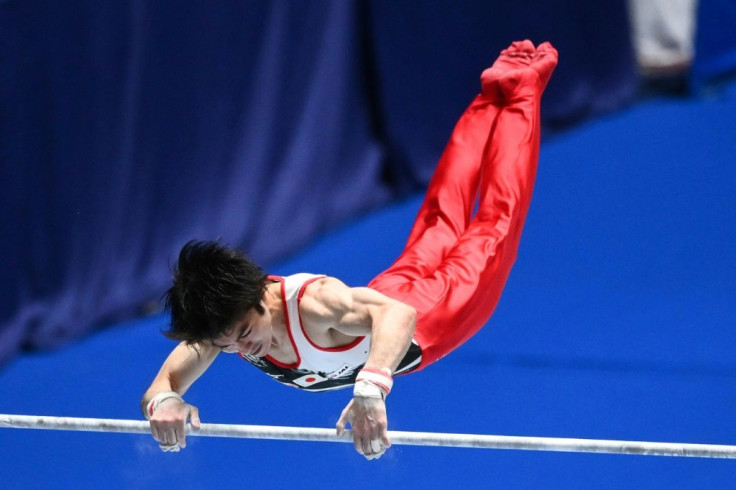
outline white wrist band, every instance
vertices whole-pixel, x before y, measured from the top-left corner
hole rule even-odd
[[[354,397],[375,398],[383,400],[385,399],[385,392],[378,386],[368,381],[357,381],[354,385],[354,389],[353,393]]]
[[[391,391],[393,384],[393,380],[391,376],[391,370],[387,368],[378,369],[370,368],[365,368],[359,372],[356,378],[356,382],[354,388],[354,396],[358,396],[384,399]]]
[[[146,410],[146,415],[147,419],[151,418],[160,404],[165,400],[170,398],[174,398],[178,399],[182,404],[184,402],[183,398],[176,392],[172,391],[167,391],[156,394],[148,403]]]

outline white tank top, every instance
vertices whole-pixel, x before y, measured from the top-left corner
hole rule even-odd
[[[265,372],[279,382],[295,387],[311,391],[327,391],[351,386],[354,382],[358,372],[366,362],[370,349],[370,336],[357,337],[354,341],[347,345],[334,348],[319,347],[308,337],[302,324],[299,309],[300,300],[309,284],[326,276],[304,273],[300,273],[284,277],[272,276],[268,278],[280,281],[287,331],[297,358],[294,364],[284,364],[269,356],[262,358],[241,354],[242,358]],[[414,341],[399,367],[397,373],[408,372],[417,367],[421,360],[421,351]]]
[[[282,291],[286,313],[286,325],[297,356],[296,368],[308,370],[317,373],[326,373],[328,377],[341,376],[350,372],[364,364],[367,360],[370,348],[370,336],[359,337],[348,345],[335,348],[326,348],[316,345],[308,336],[302,324],[299,312],[299,306],[301,298],[308,285],[326,276],[303,273],[283,277]]]

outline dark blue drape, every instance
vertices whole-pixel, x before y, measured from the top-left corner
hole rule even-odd
[[[22,345],[43,346],[57,343],[160,295],[169,275],[168,264],[186,239],[216,237],[246,247],[255,258],[265,261],[290,251],[316,232],[387,200],[389,194],[380,179],[382,152],[370,131],[354,2],[319,3],[319,8],[299,2],[228,2],[222,5],[173,1],[17,2],[2,5],[2,126],[3,246],[0,360]]]
[[[732,0],[698,0],[698,18],[695,45],[695,58],[690,78],[694,91],[700,91],[708,82],[728,74],[736,73],[736,3]]]
[[[384,115],[385,139],[391,150],[392,165],[402,183],[429,182],[435,161],[445,144],[459,113],[477,93],[480,73],[511,40],[530,39],[537,44],[546,40],[552,42],[560,52],[560,63],[545,95],[544,116],[547,130],[575,122],[591,115],[612,110],[631,98],[637,84],[625,2],[615,1],[590,2],[585,0],[568,0],[553,2],[537,0],[474,2],[434,1],[431,8],[418,6],[416,2],[397,2],[390,0],[376,0],[367,4],[372,26],[371,51],[376,66],[375,97]]]
[[[613,109],[631,98],[636,84],[624,2],[544,1],[498,2],[393,2],[386,0],[199,2],[164,0],[68,0],[7,0],[0,3],[0,160],[2,230],[0,278],[0,362],[21,348],[57,345],[113,318],[134,313],[144,303],[159,298],[169,279],[169,264],[186,240],[218,238],[247,250],[257,260],[269,264],[321,231],[426,183],[457,116],[477,91],[479,73],[511,39],[551,40],[561,51],[561,63],[546,96],[544,117],[549,128]]]

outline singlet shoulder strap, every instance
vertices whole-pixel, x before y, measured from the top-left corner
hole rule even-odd
[[[298,354],[298,358],[303,361],[303,354],[309,350],[311,342],[307,337],[303,327],[299,310],[299,299],[308,285],[315,281],[326,276],[320,275],[304,273],[299,273],[284,278],[284,287],[283,292],[287,327],[294,347]],[[297,368],[303,368],[302,363]]]

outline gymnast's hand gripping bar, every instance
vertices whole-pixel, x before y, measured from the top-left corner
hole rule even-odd
[[[499,449],[643,455],[736,459],[736,445],[722,445],[656,442],[510,436],[416,432],[388,431],[392,444],[403,445]],[[203,424],[198,431],[188,427],[188,435],[193,436],[333,442],[352,442],[352,436],[348,430],[338,438],[334,429],[224,424]],[[17,428],[150,434],[150,427],[147,421],[111,419],[16,415],[0,414],[0,428]]]

